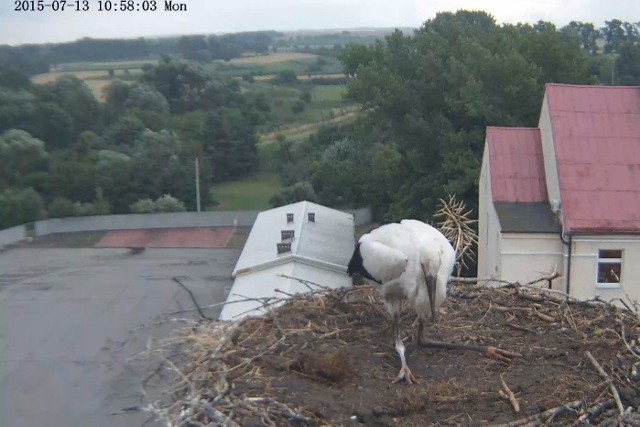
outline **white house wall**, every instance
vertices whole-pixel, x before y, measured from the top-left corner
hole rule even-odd
[[[518,281],[522,283],[531,281],[555,271],[561,274],[563,273],[563,251],[562,243],[558,234],[550,233],[503,233],[501,237],[501,279],[513,282]],[[561,291],[563,283],[561,276],[552,282],[552,287]]]
[[[485,145],[480,177],[479,184],[479,213],[478,234],[478,278],[500,277],[500,226],[497,214],[492,199],[488,149],[486,141]]]
[[[640,236],[626,235],[628,236],[572,236],[573,248],[571,260],[570,295],[582,299],[587,299],[597,295],[604,300],[608,300],[620,298],[628,302],[628,299],[640,302],[640,253]],[[597,262],[599,249],[621,249],[623,253],[621,276],[621,287],[610,289],[597,288]]]
[[[558,173],[553,137],[551,120],[549,112],[548,101],[546,94],[545,95],[542,104],[539,122],[539,127],[542,145],[546,184],[548,196],[550,201],[556,200],[560,201],[560,195]]]

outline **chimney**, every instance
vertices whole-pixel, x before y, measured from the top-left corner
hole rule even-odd
[[[294,214],[292,213],[287,213],[287,223],[292,223],[294,220]]]
[[[291,250],[291,243],[289,242],[285,242],[287,243],[277,243],[277,253],[278,255],[292,251]]]
[[[281,230],[281,240],[283,241],[289,239],[293,239],[295,234],[295,231],[293,230]]]
[[[315,213],[309,212],[308,215],[308,221],[311,222],[315,222]]]

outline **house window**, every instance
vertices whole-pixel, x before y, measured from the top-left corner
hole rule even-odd
[[[607,249],[607,250],[598,250],[598,271],[597,284],[601,287],[618,287],[621,280],[622,254],[622,250],[613,250]]]

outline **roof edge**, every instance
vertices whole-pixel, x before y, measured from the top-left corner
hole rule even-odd
[[[231,276],[234,280],[236,277],[264,270],[291,262],[299,262],[303,264],[314,266],[337,272],[346,274],[347,266],[337,264],[295,254],[287,254],[276,259],[252,266],[236,270],[233,271]]]

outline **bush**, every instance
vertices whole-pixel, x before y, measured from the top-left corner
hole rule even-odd
[[[131,212],[136,213],[153,213],[176,212],[185,212],[186,210],[184,203],[178,199],[168,194],[166,194],[154,201],[150,199],[142,199],[135,202],[130,205]]]
[[[185,212],[186,210],[184,203],[176,198],[168,194],[166,194],[159,198],[155,202],[156,208],[156,212]]]
[[[303,112],[305,108],[305,103],[299,100],[294,103],[291,108],[292,112],[296,114],[299,114]]]
[[[70,199],[63,197],[56,197],[49,205],[47,209],[48,217],[51,218],[59,218],[70,217],[75,215],[75,211],[74,204]]]
[[[289,84],[297,82],[297,76],[294,70],[284,70],[282,71],[281,71],[274,77],[273,82],[277,84]]]
[[[28,188],[21,190],[11,188],[3,191],[0,195],[0,229],[14,226],[42,219],[45,213],[43,200],[39,193],[32,188]]]
[[[130,205],[130,209],[132,213],[152,213],[156,212],[155,209],[155,204],[153,200],[149,199],[142,199],[135,202]]]
[[[74,203],[74,216],[88,216],[95,215],[94,205],[91,203],[86,203],[78,202],[78,201]]]
[[[282,206],[288,204],[303,201],[309,201],[313,202],[317,201],[317,196],[311,184],[306,181],[298,182],[291,186],[283,188],[270,199],[270,204],[274,207]]]

